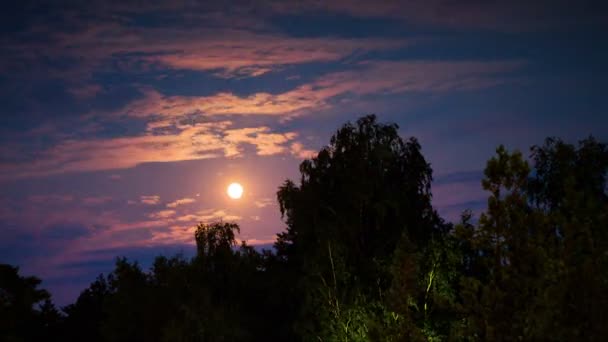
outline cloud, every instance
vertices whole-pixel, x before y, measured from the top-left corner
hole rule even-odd
[[[268,247],[269,248],[275,243],[277,239],[276,236],[275,237],[266,239],[258,239],[254,238],[250,239],[237,239],[237,243],[245,242],[250,246],[264,246],[264,248]]]
[[[347,71],[329,73],[313,81],[284,92],[276,94],[260,92],[247,96],[240,96],[227,92],[221,92],[208,96],[168,96],[151,89],[142,89],[144,96],[130,103],[114,113],[115,116],[124,115],[140,118],[155,118],[148,123],[148,130],[177,126],[184,117],[195,114],[208,116],[219,115],[266,115],[283,116],[300,113],[306,110],[320,110],[328,107],[330,99],[343,94],[364,95],[383,93],[388,94],[411,92],[444,92],[454,90],[468,90],[481,89],[513,81],[509,74],[520,69],[526,64],[522,61],[495,61],[491,62],[469,61],[385,61],[380,60],[360,62],[354,65],[354,69]]]
[[[148,125],[148,129],[160,128],[175,125],[176,121],[187,115],[195,114],[212,115],[273,115],[277,116],[284,115],[313,107],[319,103],[311,94],[305,94],[303,88],[292,91],[276,94],[260,92],[247,96],[238,96],[232,93],[222,92],[209,96],[166,96],[154,90],[144,90],[144,97],[129,104],[124,108],[116,111],[114,115],[124,115],[143,118],[150,117],[161,117],[165,120],[155,120]]]
[[[160,200],[160,196],[156,195],[144,195],[140,196],[140,202],[144,204],[150,205],[154,205],[158,204]]]
[[[192,225],[172,225],[167,228],[162,230],[154,231],[152,234],[151,244],[155,245],[170,244],[194,244],[194,236],[196,227]]]
[[[373,39],[307,38],[296,38],[273,34],[262,35],[244,31],[226,31],[212,33],[204,40],[188,40],[186,44],[180,45],[181,53],[169,53],[146,57],[147,61],[156,62],[172,68],[195,70],[220,70],[216,75],[220,77],[253,77],[262,75],[277,67],[293,64],[336,61],[351,55],[357,52],[392,49],[406,45],[405,40]]]
[[[210,13],[177,13],[173,14],[186,20],[188,16],[198,15],[201,19],[189,25],[170,24],[157,27],[133,25],[128,25],[114,14],[104,18],[92,16],[83,21],[79,16],[58,14],[73,27],[69,32],[59,27],[28,27],[25,31],[16,33],[6,45],[6,58],[0,64],[0,70],[23,69],[23,65],[36,65],[42,55],[48,58],[74,60],[72,68],[48,68],[49,76],[62,77],[71,82],[70,93],[79,98],[90,98],[102,90],[96,85],[86,83],[94,71],[115,68],[126,70],[147,70],[170,69],[208,71],[220,78],[257,77],[286,66],[306,63],[339,61],[355,54],[401,48],[410,42],[403,39],[364,39],[291,37],[269,29],[259,30],[252,28],[234,28],[234,22],[240,18],[225,18],[216,26],[207,20]],[[46,37],[35,42],[21,38],[35,33]],[[142,16],[143,7],[131,15]],[[128,16],[123,11],[121,15],[128,21]]]
[[[379,93],[392,94],[410,92],[442,92],[458,90],[470,90],[486,88],[511,81],[509,74],[520,69],[526,63],[522,61],[495,61],[491,62],[465,61],[368,61],[359,63],[359,70],[332,73],[322,77],[314,83],[312,89],[317,89],[317,93],[333,96],[345,93],[352,93],[356,95],[363,95]]]
[[[128,168],[147,162],[168,162],[223,157],[237,157],[242,155],[244,143],[255,146],[257,155],[273,155],[287,150],[286,144],[297,136],[296,132],[274,133],[267,126],[229,129],[232,123],[228,121],[200,123],[192,125],[180,126],[177,132],[152,134],[104,139],[68,140],[50,148],[39,158],[32,161],[13,163],[0,163],[0,179],[11,179],[47,175],[67,172],[121,169]]]
[[[171,208],[175,208],[178,206],[187,204],[195,202],[196,200],[192,198],[181,198],[183,199],[178,199],[174,201],[167,204],[167,207]]]
[[[114,116],[125,115],[148,120],[148,130],[141,135],[112,138],[66,139],[44,151],[38,159],[0,163],[0,179],[10,179],[65,172],[122,169],[148,162],[168,162],[223,157],[236,157],[244,155],[244,145],[253,145],[258,155],[271,155],[288,152],[303,158],[312,153],[296,140],[297,132],[273,132],[269,126],[244,127],[236,128],[231,120],[196,123],[187,123],[184,119],[194,114],[202,117],[210,115],[245,114],[279,115],[283,118],[333,108],[338,97],[360,101],[362,96],[373,95],[427,92],[434,93],[477,90],[520,80],[512,78],[512,73],[526,65],[521,61],[496,61],[492,62],[464,61],[453,62],[445,61],[369,61],[357,63],[352,70],[326,74],[313,81],[279,94],[259,93],[243,97],[228,93],[220,93],[209,96],[165,96],[153,90],[146,90],[143,97],[114,112]],[[100,113],[98,119],[107,121],[108,113]]]
[[[274,201],[270,198],[262,198],[255,201],[254,200],[254,205],[259,208],[263,208],[274,204]]]
[[[199,222],[208,223],[220,220],[225,221],[237,221],[242,219],[242,217],[237,215],[227,213],[225,210],[217,209],[210,209],[208,210],[199,211],[197,214],[190,214],[181,216],[176,218],[177,221],[182,222]]]
[[[172,217],[177,212],[174,210],[162,210],[157,212],[149,214],[148,217],[152,218],[153,219],[166,219]]]
[[[263,156],[272,155],[284,152],[286,149],[284,145],[288,142],[294,139],[297,135],[295,132],[279,133],[271,133],[269,127],[257,127],[255,128],[245,128],[230,130],[226,131],[223,140],[228,143],[225,149],[225,155],[229,157],[239,155],[242,153],[241,146],[244,143],[256,146],[257,154]]]
[[[310,149],[306,149],[302,143],[298,142],[295,142],[290,145],[290,150],[293,155],[303,159],[309,159],[317,155],[317,151]]]

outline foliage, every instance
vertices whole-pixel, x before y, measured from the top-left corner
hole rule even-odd
[[[279,235],[273,251],[258,251],[244,243],[237,245],[238,224],[223,222],[198,225],[194,235],[198,253],[192,258],[158,256],[149,271],[124,258],[118,258],[112,273],[99,277],[59,314],[37,278],[20,276],[16,267],[0,264],[0,341],[64,340],[69,341],[503,341],[521,340],[598,341],[608,336],[608,290],[608,196],[607,191],[608,147],[590,137],[575,146],[551,137],[541,146],[532,147],[529,161],[519,152],[510,152],[501,145],[486,165],[482,186],[489,194],[486,211],[477,218],[467,209],[456,226],[443,221],[431,205],[432,172],[416,139],[402,140],[395,125],[378,123],[375,116],[367,116],[338,130],[326,148],[300,165],[301,177],[299,184],[287,179],[279,188],[277,198],[287,229]]]
[[[61,316],[50,301],[50,295],[46,290],[37,288],[41,282],[40,278],[19,276],[19,268],[4,264],[0,264],[0,336],[3,341],[11,342],[40,340],[49,335],[56,334],[57,327],[61,320]]]

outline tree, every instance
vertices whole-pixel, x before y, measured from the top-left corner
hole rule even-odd
[[[527,196],[528,176],[531,168],[519,152],[510,153],[501,145],[496,151],[497,155],[488,161],[482,186],[490,193],[487,212],[481,215],[477,228],[466,236],[473,249],[473,258],[478,270],[462,277],[462,291],[463,305],[468,326],[467,335],[484,340],[498,340],[521,339],[527,337],[526,321],[532,301],[538,296],[539,275],[543,270],[542,250],[538,238],[543,233],[539,231],[542,221],[528,205]],[[467,229],[462,226],[461,231]]]
[[[32,277],[24,277],[19,275],[19,268],[6,264],[0,264],[0,336],[5,341],[34,341],[43,339],[56,330],[61,317],[50,300],[51,296],[46,290],[37,288],[41,282],[40,278]]]
[[[104,275],[99,275],[97,279],[86,289],[80,293],[75,303],[67,306],[62,309],[67,315],[64,327],[65,339],[71,341],[82,341],[84,340],[94,342],[99,341],[103,341],[101,328],[102,322],[106,320],[105,304],[107,300],[112,293]]]
[[[461,241],[463,273],[461,280],[460,302],[465,324],[459,334],[475,340],[534,340],[551,338],[557,340],[600,340],[608,334],[606,328],[608,321],[603,311],[608,303],[608,297],[605,290],[608,286],[607,217],[606,175],[608,171],[608,151],[605,146],[592,138],[581,141],[578,149],[557,139],[549,138],[543,147],[532,147],[533,168],[529,167],[519,152],[509,153],[502,146],[497,149],[497,156],[488,161],[482,186],[490,192],[487,211],[482,214],[477,225],[470,224],[470,215],[463,215],[463,221],[456,229],[456,235]]]
[[[282,185],[277,194],[281,212],[287,225],[286,233],[280,234],[275,247],[279,256],[285,260],[292,272],[302,272],[288,276],[298,285],[301,311],[298,321],[299,331],[307,338],[340,339],[340,336],[365,339],[374,334],[374,329],[385,330],[389,321],[393,325],[410,319],[412,307],[422,307],[425,294],[423,284],[429,265],[419,265],[419,259],[428,252],[432,236],[443,234],[444,225],[431,206],[430,184],[432,179],[432,170],[420,152],[420,146],[414,138],[403,141],[395,124],[379,124],[374,115],[360,118],[355,125],[347,123],[331,138],[330,145],[320,151],[315,157],[300,164],[301,180],[299,187],[289,180]],[[400,276],[399,270],[405,264],[412,264],[411,281],[393,282],[394,278]],[[404,293],[408,299],[402,304],[396,299]],[[420,309],[415,319],[423,320],[424,316]],[[410,332],[414,335],[422,336],[420,332]]]
[[[533,146],[532,156],[536,166],[536,171],[531,180],[530,197],[535,206],[545,214],[547,225],[546,241],[547,251],[551,261],[547,266],[546,282],[542,288],[542,302],[537,307],[532,333],[535,337],[552,335],[561,340],[601,340],[608,335],[608,317],[605,313],[605,309],[608,305],[608,237],[608,199],[606,183],[606,177],[608,173],[608,147],[591,137],[579,142],[578,148],[555,138],[548,138],[543,146]]]

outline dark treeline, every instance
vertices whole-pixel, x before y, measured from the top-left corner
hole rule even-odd
[[[475,216],[467,210],[457,224],[445,222],[431,205],[432,172],[416,139],[400,139],[396,125],[378,123],[373,115],[339,128],[327,147],[300,165],[300,185],[288,180],[280,186],[277,198],[288,229],[280,234],[273,251],[258,252],[245,244],[236,246],[237,225],[232,223],[200,224],[195,232],[197,255],[188,261],[181,256],[157,257],[149,271],[142,270],[137,263],[119,257],[112,273],[100,277],[82,292],[75,303],[59,310],[52,305],[48,292],[38,289],[40,281],[33,277],[20,277],[16,268],[6,265],[0,267],[0,340],[5,341],[363,341],[518,341],[522,340],[595,341],[608,339],[608,199],[607,194],[608,148],[591,137],[574,146],[553,138],[531,148],[530,162],[519,152],[510,152],[501,146],[487,163],[482,186],[488,193],[487,211]]]

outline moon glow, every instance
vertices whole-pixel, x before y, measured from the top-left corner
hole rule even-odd
[[[242,197],[243,191],[243,187],[238,183],[232,183],[228,186],[227,190],[227,193],[230,198],[234,199],[238,199]]]

